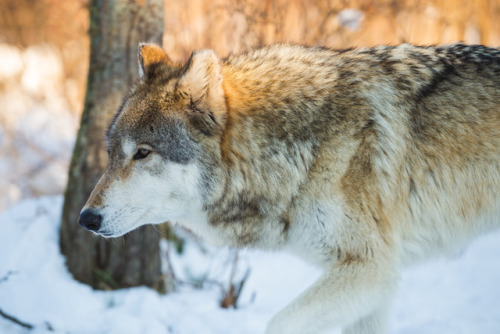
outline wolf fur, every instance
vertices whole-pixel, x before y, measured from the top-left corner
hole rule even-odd
[[[459,44],[425,47],[406,45],[343,50],[287,45],[275,45],[220,59],[210,50],[195,51],[185,65],[173,62],[159,46],[143,43],[139,48],[141,80],[126,97],[108,131],[109,166],[92,193],[82,213],[79,224],[105,237],[116,237],[146,223],[178,222],[203,238],[218,245],[289,251],[322,268],[324,272],[318,280],[271,320],[267,327],[266,334],[317,333],[324,329],[340,327],[348,334],[385,333],[385,313],[396,288],[400,270],[408,265],[435,256],[453,254],[475,237],[498,228],[500,215],[500,50],[492,48]]]

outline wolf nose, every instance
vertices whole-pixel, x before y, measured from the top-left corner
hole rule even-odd
[[[78,220],[78,224],[82,226],[84,228],[90,231],[95,231],[99,230],[102,221],[102,217],[100,214],[96,214],[93,210],[87,209],[85,209],[80,215]]]

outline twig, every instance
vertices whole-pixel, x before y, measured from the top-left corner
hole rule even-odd
[[[12,316],[5,313],[0,309],[0,316],[21,326],[27,329],[31,329],[30,330],[34,328],[34,326],[28,323],[22,321]]]
[[[4,283],[4,282],[8,281],[8,280],[10,277],[11,276],[18,273],[17,271],[8,271],[4,276],[0,278],[0,283]]]
[[[232,265],[229,281],[228,291],[224,287],[221,283],[221,288],[223,293],[223,297],[219,304],[223,308],[228,308],[230,307],[237,308],[237,304],[244,285],[250,274],[250,270],[248,267],[243,278],[237,282],[234,282],[237,270],[238,262],[239,258],[239,254],[237,250],[235,250]]]
[[[171,260],[170,256],[171,252],[171,242],[167,240],[167,249],[166,253],[167,271],[166,276],[165,287],[167,292],[171,292],[176,290],[177,280],[176,276]]]

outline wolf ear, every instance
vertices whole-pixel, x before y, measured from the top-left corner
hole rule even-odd
[[[154,75],[158,68],[165,65],[170,66],[174,65],[172,61],[161,47],[155,44],[149,43],[140,43],[138,47],[139,74],[140,79],[146,78],[150,78]]]
[[[203,133],[210,134],[222,130],[225,124],[227,109],[224,91],[222,86],[224,78],[223,78],[221,62],[212,50],[201,50],[193,52],[185,67],[185,70],[178,83],[178,89],[186,92],[191,98],[191,106],[190,115],[193,122]]]

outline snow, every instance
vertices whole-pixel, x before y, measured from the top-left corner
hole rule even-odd
[[[96,291],[74,280],[66,268],[58,246],[58,233],[62,196],[53,196],[23,200],[0,215],[0,310],[36,327],[30,331],[0,317],[0,333],[168,333],[189,334],[262,333],[269,318],[290,301],[318,277],[319,271],[288,254],[240,251],[239,272],[250,268],[251,273],[242,293],[238,309],[223,310],[219,307],[220,289],[215,285],[206,285],[201,290],[184,284],[175,291],[164,296],[144,287],[112,291]],[[474,243],[459,257],[446,261],[437,261],[406,271],[403,275],[398,296],[393,305],[390,319],[391,333],[417,334],[500,333],[500,232],[482,238]],[[171,254],[173,267],[179,279],[188,280],[202,276],[224,282],[234,251],[226,249],[216,250],[190,240],[182,255]]]
[[[353,9],[347,8],[349,9],[344,9],[339,12],[337,16],[338,19],[341,25],[345,27],[355,31],[360,29],[365,16],[363,12],[359,10]]]

